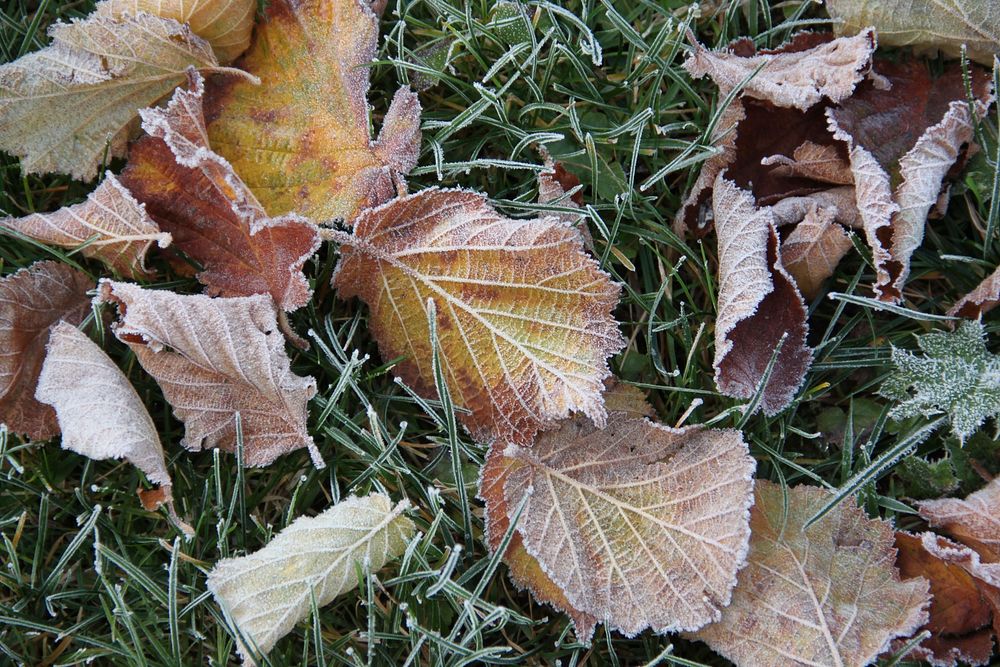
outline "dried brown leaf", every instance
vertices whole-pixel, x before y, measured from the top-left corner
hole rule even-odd
[[[178,520],[172,506],[172,482],[167,469],[157,429],[138,394],[125,376],[103,350],[74,326],[63,321],[52,328],[35,395],[38,401],[54,407],[62,434],[62,447],[95,460],[124,458],[142,471],[151,482],[159,486],[159,504],[167,503],[172,518],[185,533],[192,534],[191,528]]]
[[[320,239],[315,225],[295,214],[270,219],[260,204],[226,160],[213,152],[208,145],[202,108],[203,85],[200,75],[192,73],[189,90],[177,89],[167,107],[142,110],[143,127],[149,135],[133,145],[122,181],[146,206],[151,216],[174,236],[175,246],[205,267],[197,276],[211,295],[234,296],[269,294],[281,309],[290,311],[305,305],[311,296],[311,290],[301,268],[319,247]]]
[[[368,119],[368,70],[377,53],[378,19],[367,3],[360,0],[275,0],[267,4],[266,19],[257,25],[252,46],[238,64],[261,80],[259,87],[244,81],[210,79],[205,105],[210,144],[234,167],[271,216],[295,212],[323,222],[334,217],[352,220],[362,209],[382,204],[404,187],[402,176],[416,164],[420,143],[420,105],[416,95],[406,87],[396,91],[376,142],[371,141]]]
[[[1000,266],[969,293],[964,296],[950,308],[947,314],[953,316],[975,319],[992,310],[1000,301]]]
[[[795,148],[791,157],[779,154],[764,158],[760,163],[765,166],[777,166],[771,173],[775,176],[784,178],[799,177],[835,185],[853,185],[853,176],[849,163],[836,146],[819,144],[807,139],[799,146]]]
[[[185,434],[180,443],[191,451],[216,447],[235,452],[237,441],[237,414],[241,425],[245,466],[267,466],[280,455],[305,447],[318,468],[324,463],[306,427],[308,401],[316,392],[315,379],[293,375],[278,325],[274,305],[269,296],[218,298],[143,289],[137,285],[101,280],[97,301],[117,305],[121,319],[113,325],[114,334],[133,349],[140,364],[159,384],[176,417],[185,424]]]
[[[1000,563],[1000,478],[996,478],[981,490],[971,494],[963,500],[952,498],[920,502],[918,506],[920,514],[933,527],[942,529],[957,540],[973,548],[986,563]],[[1000,586],[1000,575],[995,585]]]
[[[713,207],[719,247],[719,287],[714,368],[716,385],[723,394],[739,398],[750,398],[755,394],[778,344],[786,336],[761,397],[761,406],[767,415],[777,414],[788,405],[801,385],[812,359],[811,351],[806,344],[807,329],[805,304],[794,282],[783,267],[778,245],[779,240],[770,209],[755,207],[752,194],[739,188],[720,174],[713,188]]]
[[[521,544],[515,547],[512,571],[518,584],[529,586],[541,599],[572,613],[580,637],[588,638],[596,618],[630,636],[648,628],[663,632],[698,628],[716,618],[729,600],[737,571],[744,561],[749,534],[747,523],[755,464],[738,431],[695,428],[672,429],[627,412],[612,412],[603,430],[581,416],[565,421],[558,430],[542,433],[531,448],[495,443],[479,489],[488,506],[488,540],[495,549],[519,503],[528,498],[515,530]],[[626,395],[626,406],[635,402]],[[520,563],[527,557],[537,562]]]
[[[171,234],[161,231],[155,222],[150,218],[145,209],[117,179],[114,175],[108,172],[104,181],[82,203],[62,208],[52,213],[44,214],[37,213],[25,217],[0,219],[0,229],[29,237],[43,243],[68,248],[84,246],[81,252],[84,256],[100,260],[116,272],[127,277],[138,278],[146,274],[145,256],[153,242],[162,248],[171,244]]]
[[[856,85],[864,76],[876,43],[873,29],[865,29],[853,36],[827,40],[822,35],[823,43],[807,32],[801,39],[807,40],[809,49],[793,43],[789,48],[767,53],[747,55],[731,52],[712,52],[696,43],[694,53],[684,62],[684,67],[695,78],[710,76],[724,97],[749,78],[742,90],[744,95],[767,101],[781,107],[792,107],[804,111],[825,99],[839,101],[851,95]]]
[[[43,260],[0,280],[0,423],[5,423],[12,432],[26,435],[37,440],[47,439],[59,433],[55,410],[35,399],[35,392],[45,353],[50,327],[62,320],[74,325],[83,321],[90,309],[87,291],[95,287],[93,282],[86,274],[57,262]]]
[[[125,16],[136,16],[143,12],[188,25],[194,33],[209,43],[221,64],[229,64],[249,47],[257,3],[253,0],[106,0],[98,3],[95,9],[96,15],[118,18]]]
[[[834,211],[813,205],[804,218],[792,231],[783,242],[781,250],[783,266],[794,279],[799,289],[806,298],[814,298],[818,293],[823,282],[833,274],[840,261],[852,247],[851,239],[842,228],[834,222]]]
[[[901,582],[895,566],[894,532],[888,522],[870,518],[849,498],[807,529],[802,527],[829,499],[829,493],[813,486],[784,487],[759,479],[751,519],[751,539],[747,566],[741,570],[731,605],[723,611],[721,620],[692,635],[739,666],[792,664],[855,667],[869,664],[898,637],[907,636],[927,620],[928,583],[920,578]]]
[[[466,410],[459,418],[476,438],[529,445],[535,433],[578,410],[602,425],[606,414],[601,396],[608,371],[606,359],[625,344],[610,311],[616,306],[620,289],[584,251],[580,233],[556,218],[512,220],[499,215],[482,195],[468,191],[427,189],[362,213],[356,222],[354,235],[332,233],[341,244],[342,257],[332,281],[343,299],[358,296],[371,308],[369,324],[385,359],[403,359],[393,370],[424,396],[436,396],[426,302],[434,301],[443,374],[457,406]]]

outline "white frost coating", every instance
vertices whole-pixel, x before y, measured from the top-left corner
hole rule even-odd
[[[237,626],[245,641],[238,641],[237,649],[244,660],[253,662],[256,651],[265,654],[301,620],[309,615],[311,608],[311,593],[315,595],[317,607],[322,607],[357,584],[354,563],[360,563],[371,573],[402,554],[416,527],[402,513],[410,505],[405,499],[393,506],[388,496],[376,493],[365,497],[349,497],[315,517],[300,517],[280,533],[264,548],[250,555],[221,560],[208,575],[208,587],[227,616]]]

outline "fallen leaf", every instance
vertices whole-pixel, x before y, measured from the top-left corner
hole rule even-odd
[[[802,529],[806,521],[829,500],[830,494],[823,489],[801,485],[787,488],[759,479],[751,519],[750,549],[747,566],[740,571],[732,602],[723,612],[721,620],[691,635],[739,666],[800,664],[857,667],[869,664],[898,637],[910,635],[927,620],[928,583],[921,579],[901,581],[895,566],[894,534],[889,522],[870,518],[849,498],[807,529]]]
[[[875,26],[882,46],[911,46],[924,51],[938,49],[948,56],[959,57],[965,44],[969,58],[992,67],[994,54],[1000,54],[1000,7],[992,0],[826,0],[826,7],[832,18],[835,31],[839,34],[850,34],[862,27]]]
[[[818,207],[814,204],[803,219],[786,238],[781,247],[783,265],[805,297],[811,299],[817,295],[824,281],[832,275],[840,261],[852,247],[851,239],[842,228],[834,222],[835,213],[828,209]]]
[[[957,301],[948,311],[947,315],[972,319],[977,319],[982,315],[992,310],[1000,301],[1000,266],[970,292]]]
[[[43,440],[57,435],[59,431],[55,410],[36,400],[35,391],[42,366],[50,327],[62,320],[74,325],[79,324],[91,310],[87,291],[94,287],[93,281],[85,274],[59,262],[43,260],[0,280],[0,419],[12,432],[26,435],[35,440]]]
[[[802,144],[795,148],[791,157],[780,154],[766,157],[760,161],[763,166],[775,166],[771,173],[775,176],[785,178],[799,177],[835,185],[853,185],[854,180],[849,163],[836,146],[819,144],[807,139]]]
[[[163,450],[156,427],[138,394],[125,376],[103,350],[74,326],[63,321],[52,328],[35,395],[37,400],[54,408],[62,434],[62,447],[95,460],[124,458],[142,471],[151,482],[160,487],[156,492],[137,491],[145,506],[149,497],[156,497],[157,501],[149,510],[167,503],[171,519],[189,536],[194,532],[177,517],[173,507],[172,482],[166,467]]]
[[[218,64],[209,44],[176,21],[144,13],[115,19],[100,15],[53,25],[49,30],[53,44],[0,67],[0,148],[21,158],[21,168],[25,174],[65,173],[83,181],[95,178],[106,154],[108,158],[123,156],[129,136],[136,125],[138,110],[157,101],[185,80],[187,68],[216,69]]]
[[[719,281],[714,368],[716,385],[722,393],[737,398],[749,398],[755,395],[776,348],[785,337],[760,401],[765,414],[775,415],[788,405],[803,382],[813,355],[806,344],[807,326],[805,305],[795,283],[783,267],[778,245],[779,241],[771,213],[767,208],[758,209],[751,194],[739,188],[720,174],[713,187],[713,208],[719,248]]]
[[[221,65],[231,63],[249,47],[257,3],[252,0],[106,0],[98,3],[95,9],[95,15],[118,18],[146,13],[168,19],[173,19],[182,24],[187,24],[194,33],[209,43]]]
[[[207,143],[202,107],[203,83],[199,74],[192,73],[189,90],[178,88],[166,108],[155,107],[141,111],[143,127],[149,135],[132,146],[122,181],[146,206],[151,216],[174,236],[175,246],[204,267],[196,276],[213,296],[249,296],[255,294],[270,294],[280,309],[290,311],[307,304],[312,292],[301,268],[318,248],[321,242],[314,224],[294,214],[271,219],[227,161],[213,152]]]
[[[150,218],[145,209],[117,179],[108,171],[104,180],[82,203],[62,208],[52,213],[44,214],[37,213],[20,218],[0,218],[0,229],[29,237],[42,243],[67,248],[83,247],[80,253],[87,257],[100,260],[116,272],[130,278],[138,278],[146,275],[145,256],[153,242],[162,248],[171,244],[171,234],[161,231],[155,222]]]
[[[315,517],[299,517],[259,551],[239,558],[229,558],[219,561],[208,575],[207,586],[226,615],[242,633],[244,641],[237,641],[237,650],[245,661],[254,661],[257,654],[267,654],[297,623],[310,615],[313,597],[317,608],[324,606],[343,593],[353,589],[358,583],[355,566],[360,565],[365,572],[374,573],[402,553],[415,531],[414,525],[403,513],[410,504],[405,500],[393,505],[388,496],[376,493],[365,497],[348,497]]]
[[[581,416],[566,421],[556,430],[542,433],[530,448],[494,443],[481,483],[480,494],[487,503],[487,538],[495,549],[520,501],[528,498],[515,530],[518,540],[507,554],[516,583],[529,586],[542,600],[571,613],[581,639],[589,639],[595,620],[602,620],[630,637],[649,627],[658,632],[695,629],[719,617],[719,610],[728,604],[737,571],[744,561],[749,534],[747,522],[755,463],[738,431],[695,428],[673,429],[627,412],[611,412],[603,430]]]
[[[875,68],[879,78],[866,81],[851,98],[828,110],[829,126],[834,137],[848,145],[856,189],[857,203],[868,242],[873,251],[877,276],[874,288],[880,300],[895,302],[901,299],[912,253],[921,244],[928,214],[937,202],[944,180],[973,138],[972,115],[966,95],[960,66],[949,66],[940,77],[933,78],[923,62],[909,61],[899,64],[877,61]],[[983,117],[992,101],[988,76],[977,68],[972,74],[975,115]]]
[[[292,374],[271,298],[260,294],[252,297],[212,298],[202,295],[180,295],[166,291],[144,289],[132,284],[101,280],[96,301],[116,305],[121,318],[111,327],[118,338],[130,346],[143,368],[158,382],[176,417],[186,425],[182,445],[191,451],[216,447],[235,453],[237,445],[237,417],[241,426],[244,465],[258,467],[272,463],[278,456],[305,447],[317,468],[325,465],[306,427],[308,402],[316,392],[315,380]]]
[[[605,360],[625,345],[611,312],[616,307],[620,289],[584,251],[580,233],[556,218],[512,220],[499,215],[480,193],[431,188],[363,212],[356,221],[354,235],[335,233],[329,236],[341,242],[342,256],[332,281],[342,299],[358,296],[370,307],[369,325],[385,360],[403,358],[393,369],[403,380],[425,396],[436,396],[426,302],[435,301],[443,372],[463,423],[477,439],[529,445],[537,430],[550,427],[576,410],[603,426],[606,412],[601,397],[604,379],[610,374]]]
[[[987,584],[973,576],[964,564],[963,559],[971,559],[973,555],[958,545],[932,533],[917,535],[897,531],[895,541],[897,552],[896,564],[903,579],[923,578],[928,580],[932,597],[927,623],[916,631],[930,630],[931,635],[908,654],[908,658],[926,661],[936,667],[954,667],[960,662],[972,665],[987,665],[993,652],[994,638],[993,622],[994,614],[1000,612],[995,605],[996,596],[1000,591],[986,591]],[[906,639],[896,640],[894,647],[898,651],[906,643]]]
[[[770,52],[752,53],[727,51],[713,52],[696,43],[693,52],[684,63],[684,68],[695,78],[710,76],[720,90],[720,95],[725,96],[742,84],[741,94],[770,102],[779,107],[791,107],[804,111],[812,107],[825,98],[837,102],[851,95],[856,85],[864,76],[876,44],[874,30],[862,29],[855,36],[833,39],[831,35],[799,32],[787,46]]]
[[[362,209],[383,203],[403,188],[402,176],[415,165],[420,145],[419,100],[407,87],[396,91],[377,141],[372,143],[368,123],[368,69],[377,52],[378,22],[376,15],[360,0],[276,0],[268,4],[265,20],[258,24],[251,49],[237,64],[262,80],[259,86],[233,79],[211,80],[205,100],[210,144],[229,161],[272,216],[293,212],[321,221],[333,218],[353,219]]]
[[[920,514],[933,527],[941,529],[959,541],[973,548],[986,563],[1000,563],[1000,478],[996,478],[982,489],[970,495],[963,500],[952,498],[920,502],[918,506]],[[995,586],[1000,586],[1000,566],[991,570],[997,573],[996,581],[992,582]]]
[[[771,207],[771,211],[778,226],[798,223],[805,219],[810,210],[816,207],[826,210],[833,214],[834,221],[847,227],[854,228],[863,228],[863,223],[856,205],[856,195],[854,186],[842,186],[820,191],[808,195],[787,197],[778,201]]]
[[[947,415],[953,433],[962,443],[982,425],[986,418],[1000,413],[1000,359],[988,351],[985,340],[986,332],[979,321],[962,321],[954,332],[937,331],[917,336],[918,345],[924,354],[918,355],[896,347],[892,347],[892,362],[895,370],[883,383],[879,391],[881,395],[899,402],[889,413],[890,418],[900,420],[918,416],[929,417],[941,414]]]

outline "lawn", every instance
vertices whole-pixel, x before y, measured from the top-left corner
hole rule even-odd
[[[810,2],[754,3],[633,0],[526,3],[531,30],[514,4],[469,0],[391,0],[382,17],[379,55],[371,70],[371,123],[378,128],[396,88],[406,81],[420,88],[423,134],[418,165],[408,177],[410,191],[437,185],[485,192],[499,212],[516,219],[566,210],[536,203],[542,146],[580,181],[594,256],[623,288],[615,316],[628,345],[609,361],[613,374],[644,391],[659,421],[740,429],[757,464],[756,476],[787,486],[801,484],[851,490],[869,516],[894,520],[898,528],[923,530],[913,501],[973,492],[984,483],[976,471],[999,472],[992,421],[962,449],[947,428],[938,430],[901,456],[887,456],[931,418],[886,419],[892,403],[877,392],[893,368],[890,348],[916,349],[916,336],[947,327],[938,317],[1000,263],[998,223],[997,119],[995,110],[977,128],[984,145],[953,183],[947,214],[928,225],[899,308],[879,310],[869,302],[827,298],[830,292],[868,297],[875,277],[871,252],[859,234],[833,276],[807,304],[814,362],[790,407],[772,417],[739,409],[746,401],[720,395],[713,379],[718,259],[715,236],[680,238],[673,230],[674,216],[714,148],[711,136],[724,102],[709,79],[694,80],[682,67],[692,36],[712,48],[749,35],[759,48],[779,46],[798,30],[828,28],[826,9]],[[398,381],[368,329],[369,310],[362,302],[339,300],[329,283],[339,258],[337,244],[327,243],[305,265],[314,299],[290,315],[291,327],[312,344],[307,352],[288,346],[294,373],[318,381],[307,425],[328,467],[316,469],[303,449],[262,468],[241,468],[236,456],[216,450],[190,453],[178,445],[184,430],[155,383],[97,315],[93,330],[134,385],[161,433],[179,515],[193,525],[195,537],[186,541],[161,512],[145,512],[134,491],[149,483],[127,462],[95,461],[61,449],[57,440],[31,443],[0,430],[0,664],[237,665],[233,637],[206,585],[206,574],[219,559],[257,551],[299,516],[316,514],[349,495],[378,491],[411,501],[418,536],[404,556],[310,616],[268,654],[270,665],[439,665],[490,664],[587,665],[730,665],[701,642],[646,631],[630,639],[599,624],[591,645],[578,642],[569,618],[518,590],[506,576],[507,566],[484,545],[483,505],[476,497],[478,476],[488,449],[462,430],[440,402],[419,397]],[[0,8],[0,54],[6,63],[47,44],[46,27],[91,12],[92,2],[7,0]],[[94,186],[62,176],[24,176],[16,158],[1,154],[0,211],[17,217],[82,201]],[[104,267],[78,254],[5,235],[0,238],[0,268],[5,276],[42,259],[59,259],[100,278]],[[189,295],[202,289],[154,252],[152,284]],[[994,314],[983,317],[989,335],[1000,329]]]

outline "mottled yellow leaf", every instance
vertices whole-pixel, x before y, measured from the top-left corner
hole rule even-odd
[[[90,194],[85,202],[63,208],[48,214],[33,214],[25,217],[0,219],[0,229],[30,237],[40,242],[66,248],[83,247],[81,254],[101,261],[115,271],[127,277],[138,278],[147,273],[144,265],[146,252],[155,241],[161,248],[170,245],[172,235],[161,231],[155,222],[150,218],[145,209],[117,179],[114,175],[108,172],[104,181]]]
[[[219,62],[224,65],[232,62],[249,47],[257,3],[253,0],[106,0],[96,5],[95,14],[117,18],[124,16],[135,16],[143,12],[187,24],[193,32],[210,44]]]
[[[322,222],[332,218],[352,219],[362,208],[379,204],[396,194],[402,186],[401,176],[415,165],[420,141],[419,118],[420,106],[415,94],[407,88],[398,90],[385,117],[378,140],[372,143],[368,122],[368,68],[377,51],[378,19],[362,0],[276,0],[268,5],[266,18],[257,26],[252,46],[238,64],[261,80],[261,86],[232,79],[211,81],[205,98],[209,137],[212,148],[226,158],[272,216],[295,212]]]
[[[821,488],[801,485],[787,488],[759,479],[751,519],[750,551],[746,567],[740,572],[731,604],[723,611],[721,620],[692,634],[740,667],[767,665],[800,665],[839,667],[859,667],[871,663],[896,637],[909,636],[928,619],[925,608],[929,601],[927,580],[917,578],[901,581],[895,566],[894,532],[889,522],[868,518],[852,498],[846,500],[806,530],[803,524],[828,501],[830,494]]]
[[[851,34],[864,27],[875,26],[881,46],[912,46],[918,49],[929,50],[938,49],[952,57],[960,57],[962,44],[967,46],[969,57],[991,67],[994,54],[1000,54],[1000,5],[994,0],[826,0],[826,6],[834,21],[833,28],[839,34]]]
[[[605,360],[625,344],[611,315],[620,290],[584,251],[580,233],[557,218],[512,220],[499,215],[482,195],[467,191],[428,189],[361,213],[353,235],[332,233],[341,244],[342,256],[333,280],[341,298],[360,297],[371,309],[369,324],[385,359],[404,358],[393,370],[424,396],[436,395],[426,302],[433,299],[444,375],[463,422],[476,438],[528,445],[538,428],[546,428],[577,410],[600,424],[604,424],[603,381],[610,374]]]
[[[86,181],[96,176],[105,154],[113,158],[123,155],[130,132],[137,127],[138,110],[151,105],[185,80],[187,68],[210,69],[218,65],[210,45],[177,21],[144,13],[115,19],[100,15],[51,26],[52,45],[0,67],[0,148],[21,158],[22,171],[33,174],[64,173]]]
[[[372,574],[401,554],[415,531],[414,524],[402,513],[410,504],[405,500],[393,505],[388,496],[376,493],[365,497],[348,497],[315,517],[299,517],[259,551],[239,558],[228,558],[218,562],[208,577],[208,588],[247,642],[237,642],[237,649],[245,660],[253,660],[258,653],[265,654],[301,620],[309,616],[313,597],[318,608],[357,586],[356,564]]]

